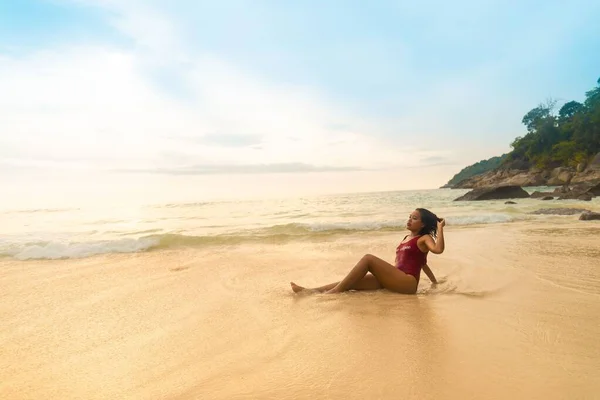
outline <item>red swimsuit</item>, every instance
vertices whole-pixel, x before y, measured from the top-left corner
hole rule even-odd
[[[422,235],[419,235],[404,243],[400,243],[396,250],[396,268],[415,277],[418,284],[420,277],[421,268],[426,264],[427,253],[423,253],[419,248],[417,244],[418,238]]]

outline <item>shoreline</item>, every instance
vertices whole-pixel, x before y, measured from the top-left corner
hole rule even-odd
[[[447,281],[432,289],[423,273],[417,295],[397,295],[384,290],[369,292],[351,292],[338,295],[294,295],[288,281],[309,287],[338,280],[367,252],[391,262],[402,232],[349,235],[332,241],[290,243],[281,245],[249,244],[208,249],[183,248],[131,254],[102,255],[84,259],[0,262],[0,279],[5,289],[0,297],[4,325],[0,332],[0,396],[13,399],[61,398],[182,399],[283,398],[428,398],[504,398],[514,395],[550,399],[583,397],[600,389],[595,373],[600,367],[599,328],[595,322],[600,309],[600,275],[596,267],[600,252],[595,242],[600,232],[600,223],[569,222],[535,224],[525,222],[463,227],[445,227],[446,251],[428,260],[436,276]]]

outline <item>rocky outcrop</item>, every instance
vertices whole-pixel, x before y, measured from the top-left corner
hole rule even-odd
[[[549,197],[553,197],[555,193],[553,192],[543,192],[535,191],[529,196],[532,198],[540,198]]]
[[[563,194],[559,197],[558,196],[558,200],[574,200],[591,201],[591,200],[594,196],[588,193],[583,192],[585,193],[574,191],[570,191],[570,192]]]
[[[549,177],[549,173],[542,171],[528,171],[518,170],[505,169],[501,170],[496,170],[469,178],[458,183],[454,188],[478,188],[496,186],[541,186],[545,185]]]
[[[585,191],[595,196],[600,196],[600,181],[599,183],[593,184]]]
[[[559,194],[567,193],[571,191],[571,188],[567,185],[563,185],[563,186],[555,188],[552,194],[555,195],[561,195]]]
[[[452,188],[467,189],[503,185],[516,185],[524,187],[535,186],[556,186],[568,184],[591,183],[600,181],[600,170],[596,171],[588,169],[578,174],[573,170],[563,168],[556,171],[543,171],[533,170],[529,171],[511,170],[498,170],[475,176],[460,182]]]
[[[534,186],[553,186],[600,182],[600,152],[586,165],[586,163],[581,163],[575,168],[565,166],[547,170],[542,170],[531,166],[525,163],[514,162],[504,165],[500,168],[478,175],[472,177],[459,182],[453,188],[471,189],[495,186],[514,185],[523,187]]]
[[[587,170],[594,171],[600,171],[600,153],[598,153],[592,160],[589,165],[587,169]]]
[[[600,181],[600,170],[593,170],[589,168],[580,173],[574,175],[570,182],[572,184],[588,183],[592,183]]]
[[[555,189],[552,195],[557,195],[559,200],[563,200],[574,199],[587,201],[591,200],[594,196],[600,195],[600,183],[588,182],[584,182],[582,183],[578,183],[571,186],[565,185]]]
[[[483,188],[474,189],[454,200],[455,201],[474,201],[491,200],[502,199],[525,198],[529,197],[529,194],[519,186],[511,185],[500,186]]]
[[[576,172],[570,168],[566,167],[559,167],[552,170],[550,174],[550,178],[547,180],[546,184],[550,186],[562,185],[570,183]]]
[[[600,220],[600,213],[588,211],[587,211],[585,212],[584,212],[580,215],[579,220]]]

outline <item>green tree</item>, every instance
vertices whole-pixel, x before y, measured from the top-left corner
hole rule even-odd
[[[584,105],[576,101],[570,101],[562,106],[559,112],[559,121],[566,121],[572,118],[576,114],[584,110]]]
[[[590,91],[586,92],[586,99],[585,103],[586,107],[591,108],[593,108],[599,104],[600,104],[600,77],[597,82],[598,86]]]
[[[531,110],[523,117],[522,122],[527,128],[529,132],[534,131],[537,127],[537,125],[547,118],[552,116],[552,113],[556,104],[556,100],[550,98],[544,103],[540,103],[538,106]]]

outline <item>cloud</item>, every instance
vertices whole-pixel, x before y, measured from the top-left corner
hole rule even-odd
[[[193,143],[197,143],[225,147],[244,147],[261,148],[260,144],[261,144],[263,140],[261,135],[228,134],[222,133],[211,133],[201,136],[183,136],[179,138],[183,141],[188,141]]]
[[[84,193],[96,200],[112,190],[116,197],[129,198],[135,186],[144,199],[180,195],[187,190],[189,197],[256,192],[261,197],[270,185],[273,192],[391,190],[440,186],[465,165],[506,152],[510,141],[524,132],[520,120],[525,112],[549,95],[577,99],[597,80],[598,24],[593,24],[600,3],[580,0],[568,7],[554,0],[541,9],[536,3],[509,7],[500,2],[416,3],[386,1],[352,5],[332,2],[317,8],[293,2],[112,0],[54,0],[47,4],[66,3],[73,18],[78,18],[77,6],[84,6],[87,18],[92,13],[97,26],[87,28],[81,37],[55,35],[42,22],[31,32],[34,43],[53,47],[18,47],[22,41],[12,42],[9,53],[0,51],[0,170],[4,198],[19,203],[37,197],[45,203],[53,192],[58,204]],[[44,196],[31,196],[34,187]],[[8,182],[16,196],[9,195]]]
[[[203,175],[226,174],[254,174],[277,173],[292,173],[350,171],[361,171],[365,169],[358,167],[344,167],[322,166],[311,165],[302,163],[280,163],[276,164],[259,164],[237,165],[197,165],[181,168],[136,169],[126,169],[116,170],[113,172],[126,173],[144,173],[155,174],[178,175]]]
[[[214,57],[198,56],[181,75],[190,91],[194,94],[194,101],[179,100],[166,96],[144,78],[136,53],[110,48],[69,47],[50,51],[41,51],[22,58],[1,58],[0,64],[0,157],[22,160],[24,164],[50,157],[66,161],[75,160],[88,167],[109,168],[179,168],[183,159],[208,165],[300,163],[334,168],[377,167],[416,164],[420,154],[407,151],[415,147],[410,143],[403,144],[403,157],[398,157],[398,149],[380,137],[375,126],[338,107],[312,88],[275,84],[263,81]],[[180,158],[164,157],[165,153],[180,154]],[[344,126],[330,127],[341,120],[346,122]],[[244,132],[233,134],[217,132]]]
[[[210,52],[188,47],[184,30],[170,13],[140,2],[78,1],[107,10],[112,25],[134,42],[133,46],[83,46],[65,45],[18,56],[0,57],[0,158],[15,168],[60,168],[141,171],[163,173],[221,173],[239,168],[259,173],[300,171],[311,172],[388,168],[419,165],[423,158],[445,153],[434,148],[420,150],[418,142],[399,126],[394,128],[367,114],[358,113],[312,85],[272,81]],[[384,137],[393,129],[397,138]]]

